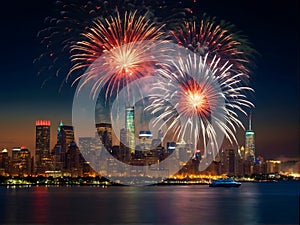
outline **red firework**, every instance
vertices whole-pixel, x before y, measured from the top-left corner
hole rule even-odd
[[[244,73],[249,76],[249,63],[250,52],[253,51],[250,47],[248,42],[245,37],[234,31],[234,27],[232,24],[222,21],[221,23],[217,23],[216,18],[209,17],[204,14],[201,19],[199,19],[189,22],[188,21],[184,22],[182,27],[178,30],[172,30],[170,31],[172,35],[175,39],[177,43],[202,56],[206,55],[208,52],[208,64],[212,60],[214,56],[220,59],[220,67],[226,63],[233,66],[229,69],[235,73]]]

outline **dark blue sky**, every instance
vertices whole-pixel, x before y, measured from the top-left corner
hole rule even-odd
[[[256,107],[253,113],[253,128],[256,133],[256,151],[266,158],[276,158],[282,156],[292,157],[299,156],[299,42],[299,5],[297,0],[281,1],[261,1],[257,0],[249,1],[232,0],[222,1],[203,0],[197,1],[201,12],[205,12],[209,15],[231,22],[246,35],[259,54],[256,58],[256,66],[253,70],[251,84],[255,91],[254,103]],[[34,123],[36,119],[50,119],[52,123],[53,142],[56,126],[61,119],[67,123],[71,123],[72,100],[75,89],[70,83],[65,84],[60,92],[58,91],[62,81],[62,77],[57,78],[50,74],[45,74],[37,77],[38,66],[33,64],[33,60],[42,51],[36,36],[38,31],[44,26],[43,22],[45,17],[51,15],[55,12],[53,1],[4,1],[1,6],[0,20],[1,28],[1,40],[0,71],[1,75],[0,92],[1,113],[0,124],[0,148],[9,148],[20,145],[26,145],[33,150],[34,146]],[[43,80],[50,75],[54,77],[42,87]],[[244,140],[240,139],[241,145]]]

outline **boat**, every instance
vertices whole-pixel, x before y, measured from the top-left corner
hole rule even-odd
[[[209,185],[209,187],[238,187],[242,184],[241,183],[234,180],[235,179],[227,178],[219,178],[221,179],[216,179],[211,181]]]

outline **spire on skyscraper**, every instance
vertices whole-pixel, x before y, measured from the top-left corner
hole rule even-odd
[[[247,130],[251,131],[252,129],[252,112],[250,112],[249,119],[249,129]]]
[[[253,130],[252,129],[252,114],[250,111],[249,118],[249,125],[248,129],[245,134],[245,156],[244,156],[246,160],[249,160],[253,162],[255,161],[255,134]]]

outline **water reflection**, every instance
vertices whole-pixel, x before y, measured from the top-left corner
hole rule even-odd
[[[91,187],[39,187],[8,189],[0,188],[0,224],[100,224],[218,224],[250,224],[297,224],[299,217],[298,213],[299,205],[299,186],[292,185],[243,183],[240,188],[210,188],[206,185],[184,186],[159,186],[137,187],[111,187],[107,188]]]
[[[32,210],[32,214],[30,217],[32,217],[33,223],[40,224],[45,224],[49,221],[48,218],[49,202],[48,187],[46,186],[38,186],[32,188],[32,192],[27,196],[29,197],[26,202],[24,207],[30,207]],[[22,218],[29,221],[23,221],[26,222],[30,222],[30,218],[29,219],[27,215]]]

